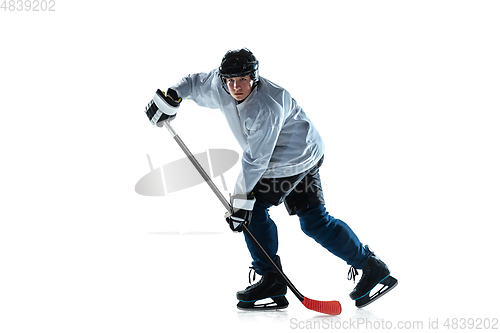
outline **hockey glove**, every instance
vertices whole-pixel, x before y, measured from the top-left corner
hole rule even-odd
[[[248,225],[251,220],[253,207],[255,203],[255,197],[250,194],[238,194],[231,197],[231,212],[226,213],[225,217],[228,224],[231,230],[235,232],[241,232],[243,229],[243,224]]]
[[[182,99],[178,97],[177,92],[169,88],[167,95],[159,89],[158,89],[153,99],[146,107],[145,111],[151,123],[160,127],[162,126],[162,122],[166,120],[173,120],[175,117],[179,106]]]

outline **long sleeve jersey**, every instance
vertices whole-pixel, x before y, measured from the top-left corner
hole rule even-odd
[[[234,193],[250,193],[261,178],[279,178],[291,176],[304,172],[314,166],[324,154],[324,143],[315,127],[302,109],[286,90],[264,78],[260,76],[258,85],[240,105],[231,95],[224,90],[216,68],[208,73],[191,74],[185,77],[178,83],[171,87],[183,100],[192,100],[200,106],[221,110],[231,130],[243,151],[241,162],[241,170],[235,185]]]

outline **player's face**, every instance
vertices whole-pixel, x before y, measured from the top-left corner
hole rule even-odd
[[[242,77],[237,77],[226,79],[226,83],[230,93],[232,97],[239,101],[243,100],[248,97],[252,90],[253,82],[249,75]]]

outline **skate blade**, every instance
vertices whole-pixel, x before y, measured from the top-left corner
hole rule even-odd
[[[237,305],[238,309],[246,311],[266,311],[279,310],[287,308],[289,304],[285,296],[277,296],[275,297],[267,298],[262,300],[250,301],[239,301]]]
[[[397,286],[398,282],[394,277],[390,276],[378,283],[382,285],[380,289],[371,295],[370,294],[373,289],[365,295],[357,299],[355,302],[356,307],[361,308],[366,306],[372,303],[390,291]]]

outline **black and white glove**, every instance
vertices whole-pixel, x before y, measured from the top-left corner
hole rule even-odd
[[[168,120],[173,120],[175,117],[181,101],[183,100],[177,96],[177,92],[171,89],[168,90],[166,94],[159,89],[158,89],[153,99],[146,107],[145,112],[149,119],[152,124],[161,127],[163,121]]]
[[[253,207],[256,201],[254,196],[250,194],[238,194],[231,197],[231,213],[227,212],[225,216],[227,222],[232,231],[237,232],[241,232],[243,229],[243,224],[248,225],[251,220]]]

